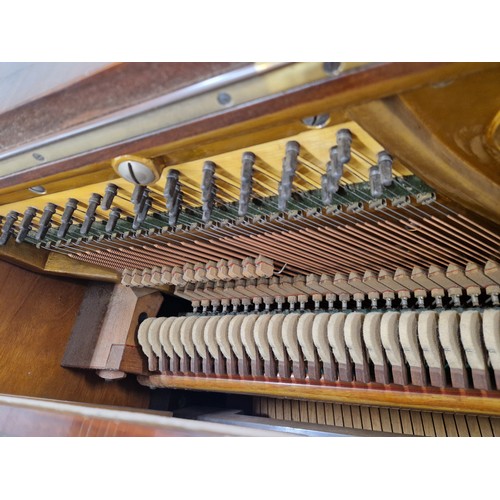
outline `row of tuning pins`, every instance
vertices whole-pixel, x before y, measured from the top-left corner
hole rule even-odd
[[[53,225],[53,217],[58,211],[62,211],[61,220],[56,234],[58,239],[65,239],[70,228],[75,222],[75,211],[82,212],[81,221],[79,232],[81,236],[87,236],[98,216],[97,211],[98,207],[105,211],[110,210],[105,227],[105,232],[112,233],[115,229],[116,225],[121,216],[122,210],[117,207],[111,207],[113,200],[118,194],[119,187],[109,183],[103,196],[97,193],[92,193],[87,203],[83,204],[75,198],[69,198],[64,207],[60,207],[54,203],[47,203],[43,210],[32,207],[27,207],[19,224],[15,242],[20,243],[24,241],[30,232],[34,230],[34,218],[39,216],[34,237],[35,241],[44,241],[49,230]],[[132,195],[131,201],[134,205],[135,216],[133,224],[133,229],[138,229],[144,221],[152,204],[152,199],[147,189],[142,186],[137,186]],[[5,219],[0,237],[0,245],[4,245],[14,233],[14,228],[22,214],[11,210]]]
[[[330,161],[327,162],[326,169],[326,173],[322,175],[321,182],[322,202],[326,205],[332,204],[334,195],[339,189],[340,185],[340,181],[344,174],[344,166],[351,160],[351,155],[352,133],[347,129],[342,129],[337,132],[336,137],[337,144],[330,149]],[[369,170],[369,175],[370,193],[373,198],[380,198],[383,194],[383,188],[392,185],[393,174],[392,170],[393,162],[392,156],[387,151],[380,151],[377,156],[377,165],[371,166]]]

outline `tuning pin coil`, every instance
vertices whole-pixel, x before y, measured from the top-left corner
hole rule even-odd
[[[105,231],[109,233],[113,232],[119,219],[120,219],[121,213],[121,209],[117,208],[118,207],[113,207],[110,212],[107,223],[106,224]]]
[[[57,235],[58,238],[64,238],[73,222],[72,216],[78,205],[78,200],[71,198],[67,201],[61,220],[61,224],[58,230]]]
[[[111,206],[114,199],[118,192],[118,186],[114,184],[110,183],[106,187],[104,196],[101,203],[101,208],[104,210],[109,210]]]
[[[255,155],[250,152],[245,152],[242,157],[242,164],[241,179],[240,194],[238,214],[241,218],[247,214],[252,192],[253,166],[255,162]]]
[[[378,166],[380,171],[382,186],[388,186],[392,184],[392,180],[393,174],[392,172],[393,160],[392,156],[386,151],[381,151],[383,152],[378,153],[377,157],[378,161]]]
[[[51,221],[52,217],[56,211],[57,207],[54,203],[48,203],[44,209],[42,216],[40,217],[39,226],[38,230],[35,236],[35,240],[39,241],[44,239],[48,231],[51,226]]]
[[[337,145],[338,159],[341,164],[345,164],[349,162],[351,158],[351,151],[352,135],[349,129],[340,129],[336,135]]]
[[[380,171],[378,166],[372,166],[369,170],[369,177],[371,196],[375,198],[380,198],[383,192],[383,188],[382,183]]]
[[[18,219],[20,215],[17,211],[10,211],[6,216],[4,224],[2,228],[2,232],[0,236],[0,246],[5,245],[12,234],[13,230],[13,226]]]
[[[23,242],[30,231],[31,231],[32,227],[31,225],[33,220],[37,213],[37,209],[33,207],[29,207],[25,210],[23,218],[20,225],[20,229],[18,233],[16,238],[16,242],[19,243]]]
[[[91,227],[95,220],[95,215],[97,208],[101,202],[102,196],[96,193],[93,193],[90,198],[84,220],[80,229],[80,234],[84,236],[87,235],[91,228]]]
[[[206,161],[203,166],[203,174],[201,187],[202,195],[202,219],[205,223],[210,220],[214,204],[216,194],[215,177],[215,164],[211,161]]]

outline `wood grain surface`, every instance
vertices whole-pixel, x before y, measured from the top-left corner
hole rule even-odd
[[[139,386],[132,377],[110,384],[104,382],[94,373],[62,368],[60,365],[68,339],[78,312],[86,287],[86,282],[77,282],[40,275],[24,270],[0,260],[0,393],[101,404],[147,408],[149,401],[149,391]]]

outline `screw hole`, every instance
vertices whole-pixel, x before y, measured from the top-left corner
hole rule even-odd
[[[330,119],[330,115],[328,114],[319,114],[321,115],[317,115],[308,117],[302,119],[302,123],[303,123],[309,128],[314,128],[316,129],[323,128],[329,123]]]

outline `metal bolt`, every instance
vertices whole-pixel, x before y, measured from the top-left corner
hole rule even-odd
[[[232,100],[232,99],[231,95],[226,92],[220,92],[217,97],[217,99],[218,103],[222,106],[226,106],[230,104]]]

